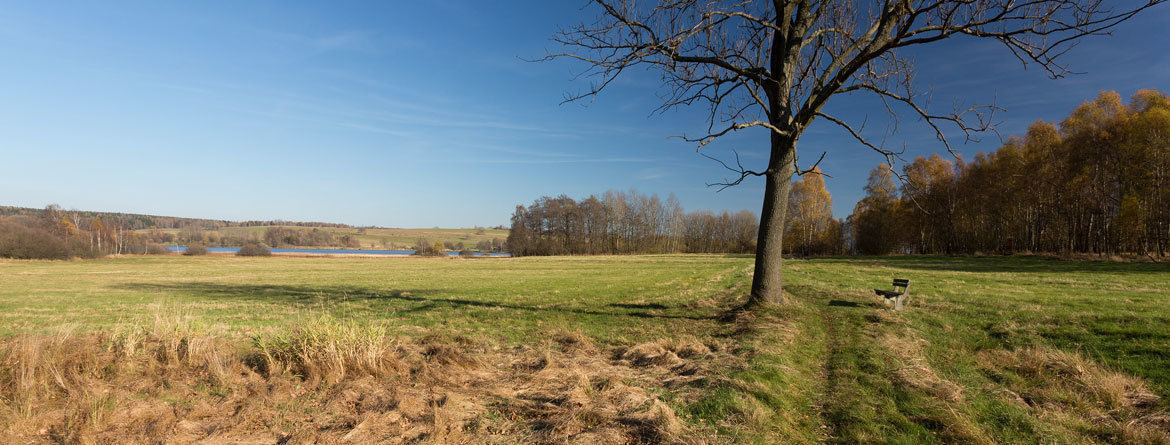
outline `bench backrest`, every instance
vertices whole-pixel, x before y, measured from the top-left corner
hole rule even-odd
[[[908,287],[909,281],[908,279],[894,279],[893,282],[893,286],[896,287]]]

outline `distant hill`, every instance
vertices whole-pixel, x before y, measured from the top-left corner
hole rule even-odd
[[[75,227],[89,228],[89,221],[100,219],[105,226],[115,225],[124,230],[135,232],[152,242],[167,244],[185,244],[193,241],[214,246],[237,247],[249,241],[264,242],[274,247],[329,247],[410,249],[421,239],[430,242],[439,242],[454,250],[468,249],[500,251],[509,232],[506,227],[404,229],[368,226],[360,227],[337,223],[272,220],[233,221],[126,213],[73,210],[61,210],[67,219],[76,221]],[[317,236],[324,242],[317,244],[287,243],[266,235],[270,228],[326,231],[329,236]],[[0,217],[36,219],[45,211],[41,209],[8,206],[0,206]]]
[[[337,223],[313,222],[295,222],[278,220],[262,221],[235,221],[177,217],[114,212],[105,212],[78,210],[65,210],[65,212],[87,220],[97,218],[107,221],[115,221],[130,230],[140,230],[152,228],[167,229],[200,228],[207,230],[213,230],[229,227],[288,226],[305,227],[354,228],[350,225]],[[0,206],[0,216],[21,216],[38,217],[44,209],[7,206]]]

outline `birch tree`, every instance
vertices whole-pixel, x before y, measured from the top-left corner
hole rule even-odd
[[[786,241],[789,252],[797,252],[802,255],[810,255],[824,238],[832,223],[832,198],[825,185],[823,175],[818,168],[814,168],[812,172],[794,183],[791,187],[786,220]]]

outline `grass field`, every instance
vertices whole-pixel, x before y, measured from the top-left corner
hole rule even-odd
[[[337,238],[347,234],[356,237],[363,248],[383,248],[383,241],[391,249],[411,249],[420,237],[433,242],[448,242],[455,244],[462,242],[467,248],[472,249],[481,241],[497,239],[501,241],[506,240],[509,231],[490,228],[376,228],[370,229],[322,227],[317,229],[330,232]],[[258,227],[230,227],[218,229],[214,231],[223,236],[245,237],[250,233],[262,240],[268,225]],[[300,230],[312,230],[312,228],[291,226],[270,226],[290,228]],[[164,229],[160,231],[178,235],[180,229]],[[149,230],[141,230],[140,233],[145,233]]]
[[[161,434],[174,440],[328,442],[414,440],[452,442],[948,443],[1166,443],[1170,427],[1165,399],[1170,393],[1170,264],[1072,262],[1033,258],[964,258],[910,257],[791,260],[785,263],[786,291],[794,304],[750,312],[732,312],[745,295],[753,261],[743,256],[671,255],[655,256],[522,258],[518,259],[135,257],[70,262],[0,261],[0,410],[0,434],[19,441],[151,440]],[[871,294],[895,277],[912,280],[908,310],[894,313]]]

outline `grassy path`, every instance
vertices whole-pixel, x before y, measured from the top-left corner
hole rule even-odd
[[[827,333],[826,350],[822,374],[825,382],[820,399],[822,403],[819,413],[825,426],[825,432],[829,438],[842,437],[848,424],[845,420],[851,407],[843,404],[843,391],[848,379],[849,357],[847,350],[860,343],[854,326],[842,326],[842,314],[838,308],[843,306],[827,306],[821,307],[820,302],[812,302],[815,306],[820,307],[819,315]]]
[[[954,259],[967,267],[947,263],[951,259],[895,258],[870,262],[853,260],[845,267],[837,260],[792,261],[785,288],[794,304],[761,316],[774,318],[742,341],[761,346],[752,362],[781,369],[789,384],[774,391],[807,406],[813,421],[797,421],[742,437],[746,442],[911,443],[1166,443],[1170,440],[1166,401],[1156,394],[1166,392],[1164,338],[1150,326],[1166,327],[1165,312],[1153,308],[1170,295],[1165,265],[1051,262],[1036,259],[986,260]],[[906,312],[895,312],[861,286],[887,282],[891,276],[911,276],[918,285]],[[727,410],[749,418],[761,416],[741,393],[724,396]],[[752,387],[766,372],[734,375],[732,387]],[[772,420],[783,421],[782,409],[794,403],[772,405]],[[800,331],[796,341],[785,338],[789,326]],[[1119,326],[1118,319],[1146,323]],[[1145,313],[1134,306],[1150,306]]]
[[[959,392],[957,386],[939,379],[914,348],[922,339],[902,336],[896,314],[870,300],[840,295],[804,293],[808,302],[816,308],[828,334],[826,357],[824,364],[825,388],[823,395],[822,422],[826,425],[827,441],[833,443],[882,442],[892,443],[979,442],[979,436],[956,426],[956,407],[946,402],[953,401]]]

